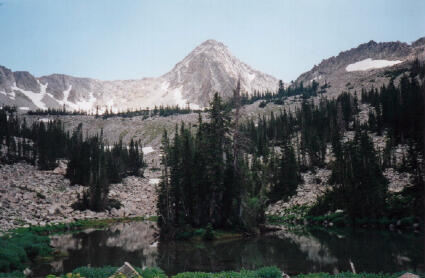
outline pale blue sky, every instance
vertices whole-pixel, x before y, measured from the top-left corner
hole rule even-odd
[[[169,70],[199,44],[211,37],[227,45],[233,54],[254,68],[273,75],[286,81],[290,81],[322,60],[370,40],[411,42],[425,35],[425,0],[366,0],[362,1],[334,0],[251,1],[247,0],[88,0],[0,0],[0,64],[15,70],[26,70],[38,76],[54,73],[62,73],[76,76],[97,78],[107,80],[136,78],[161,75]]]

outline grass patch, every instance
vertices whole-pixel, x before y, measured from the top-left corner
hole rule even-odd
[[[370,273],[362,273],[356,274],[348,272],[342,272],[344,273],[335,274],[321,273],[301,274],[294,277],[295,278],[396,278],[401,276],[406,272],[402,272],[393,274],[384,274],[380,273],[376,274]],[[419,275],[422,277],[424,276]]]
[[[214,273],[198,272],[187,272],[179,273],[171,278],[282,278],[282,272],[276,267],[264,267],[256,270],[242,270],[239,272],[235,272],[231,271]]]

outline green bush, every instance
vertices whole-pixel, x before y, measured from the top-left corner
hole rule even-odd
[[[334,275],[326,273],[319,273],[303,274],[293,277],[296,278],[396,278],[404,274],[405,273],[385,274],[380,273],[376,274],[366,273],[362,273],[356,274],[348,272],[342,272],[344,273],[334,274]]]
[[[198,272],[189,272],[179,273],[171,278],[280,278],[282,275],[281,271],[276,267],[264,267],[257,270],[242,270],[239,272],[235,272],[231,271],[227,272],[212,273]]]
[[[23,273],[24,272],[18,271],[13,271],[15,272],[7,273],[0,273],[0,278],[23,278],[25,277]]]
[[[142,276],[144,278],[166,278],[167,276],[162,269],[156,267],[152,267],[150,268],[146,268],[143,270],[141,270],[137,269]]]
[[[211,223],[209,223],[203,236],[203,240],[210,241],[214,239],[215,238],[213,229]]]
[[[193,234],[195,235],[193,236],[202,236],[200,237],[204,236],[205,232],[206,234],[206,230],[203,228],[199,228],[201,229],[196,229]]]
[[[50,239],[46,236],[41,236],[31,232],[21,231],[0,238],[0,271],[5,272],[9,272],[15,270],[21,270],[25,268],[29,262],[37,257],[50,256],[54,250],[49,246]]]
[[[105,266],[103,267],[98,267],[100,268],[92,267],[80,267],[75,269],[72,273],[75,274],[79,273],[81,277],[90,278],[102,278],[111,276],[118,268],[119,267]]]
[[[114,274],[118,267],[106,266],[102,267],[80,267],[75,269],[72,273],[75,274],[80,274],[81,277],[88,278],[105,278],[109,277]],[[165,278],[167,277],[163,271],[159,268],[155,267],[142,269],[136,267],[135,269],[140,273],[143,278]]]

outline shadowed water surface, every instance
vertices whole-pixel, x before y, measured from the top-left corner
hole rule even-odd
[[[134,222],[114,225],[102,230],[86,230],[78,233],[53,236],[52,243],[56,248],[67,252],[69,256],[48,264],[41,265],[34,269],[36,274],[40,276],[52,273],[67,273],[80,266],[90,265],[94,267],[107,265],[120,266],[126,261],[138,267],[155,266],[162,268],[169,276],[184,271],[204,271],[213,272],[227,270],[253,269],[258,267],[274,265],[289,274],[316,272],[329,272],[334,273],[351,270],[349,262],[353,262],[358,272],[382,272],[391,273],[405,270],[418,271],[423,271],[423,236],[371,231],[363,232],[332,233],[324,231],[300,232],[281,231],[276,233],[253,238],[211,242],[192,242],[188,241],[162,242],[157,241],[158,230],[155,223],[149,222]]]

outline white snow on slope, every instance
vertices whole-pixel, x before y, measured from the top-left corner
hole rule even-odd
[[[149,147],[143,147],[142,150],[143,154],[145,155],[155,151],[151,146],[147,146]]]
[[[24,110],[27,111],[31,109],[28,107],[19,107],[20,110]]]
[[[173,93],[176,104],[180,106],[179,107],[183,108],[187,106],[186,105],[187,101],[183,98],[181,88],[177,88],[179,89],[175,89]]]
[[[16,96],[15,92],[13,91],[12,90],[9,94],[9,98],[13,100],[15,100]]]
[[[347,65],[346,70],[347,72],[356,71],[365,71],[367,70],[381,68],[395,65],[396,64],[403,62],[399,60],[392,61],[386,60],[373,60],[370,58],[368,58],[363,60],[352,64]]]
[[[154,179],[149,179],[149,184],[156,185],[160,183],[160,179],[158,178],[152,178]]]
[[[26,91],[15,86],[17,85],[15,83],[13,87],[12,85],[12,90],[14,91],[18,91],[20,92],[29,98],[34,104],[36,106],[41,109],[47,109],[47,107],[46,105],[42,100],[45,95],[46,94],[40,93],[35,93],[31,91]]]
[[[0,93],[6,95],[7,97],[7,93],[3,91],[0,91]]]
[[[79,100],[75,103],[68,101],[69,96],[72,89],[72,85],[70,85],[68,89],[64,91],[63,92],[63,96],[64,94],[63,100],[57,100],[61,105],[65,105],[64,104],[72,109],[77,110],[81,110],[88,111],[93,108],[93,104],[95,103],[96,99],[93,95],[93,94],[94,93],[90,92],[88,100],[84,99]]]

